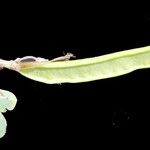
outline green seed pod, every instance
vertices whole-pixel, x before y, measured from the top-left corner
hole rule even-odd
[[[75,83],[84,82],[102,79],[109,78],[126,74],[135,70],[145,68],[149,68],[150,66],[150,46],[139,48],[138,48],[114,53],[96,57],[83,59],[66,61],[52,62],[53,61],[41,62],[30,62],[20,63],[20,67],[19,71],[22,75],[34,80],[49,84],[62,83]]]

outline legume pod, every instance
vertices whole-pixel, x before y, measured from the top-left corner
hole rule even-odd
[[[19,71],[22,75],[34,80],[49,84],[62,83],[75,83],[84,82],[102,79],[109,78],[126,74],[135,70],[145,68],[149,68],[150,66],[150,46],[139,48],[138,48],[114,53],[96,57],[83,59],[66,61],[56,62],[49,62],[51,61],[41,63],[33,62],[25,63],[21,63],[20,66],[20,71]]]

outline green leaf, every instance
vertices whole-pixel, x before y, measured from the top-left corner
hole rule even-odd
[[[0,111],[0,138],[1,138],[5,135],[6,131],[7,124],[6,120]]]
[[[126,74],[135,70],[145,68],[149,68],[150,66],[150,46],[145,47],[133,49],[114,53],[101,56],[97,57],[83,59],[68,61],[56,62],[52,62],[50,61],[41,63],[35,62],[21,63],[20,65],[20,69],[19,71],[22,75],[34,80],[50,84],[61,83],[73,83],[84,82],[102,79],[109,78]]]
[[[13,110],[17,102],[17,100],[14,94],[8,91],[2,90],[0,88],[0,138],[4,136],[6,132],[7,123],[2,113],[6,112],[8,110]]]

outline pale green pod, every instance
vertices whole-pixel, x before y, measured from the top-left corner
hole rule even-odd
[[[14,94],[8,91],[2,90],[0,88],[0,138],[4,136],[6,132],[7,123],[2,113],[6,112],[8,110],[13,110],[17,102],[17,100]]]
[[[49,84],[62,83],[73,83],[84,82],[102,79],[109,78],[126,74],[137,69],[148,68],[150,67],[150,46],[145,47],[133,49],[114,53],[96,57],[83,59],[66,61],[56,62],[50,62],[52,61],[44,62],[40,62],[42,63],[36,62],[20,63],[20,68],[19,72],[23,75],[31,79]]]

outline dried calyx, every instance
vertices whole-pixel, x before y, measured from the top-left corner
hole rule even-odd
[[[30,56],[26,56],[21,58],[17,58],[14,60],[9,60],[11,61],[0,59],[0,70],[4,68],[6,68],[12,70],[19,71],[20,69],[20,64],[33,62],[40,63],[51,61],[50,62],[62,61],[66,61],[70,59],[71,58],[75,58],[75,56],[71,53],[67,53],[66,55],[59,57],[55,58],[51,60],[39,57]]]

